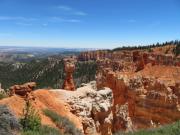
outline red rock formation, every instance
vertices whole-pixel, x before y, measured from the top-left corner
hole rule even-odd
[[[130,67],[132,68],[127,68],[127,62],[119,60],[98,60],[98,66],[99,68],[96,77],[97,84],[97,88],[108,87],[112,89],[114,97],[113,117],[113,132],[117,131],[121,129],[130,130],[134,129],[154,127],[163,124],[170,123],[179,119],[180,117],[180,107],[179,103],[180,99],[180,84],[178,80],[180,80],[180,67],[172,66],[172,57],[167,57],[160,55],[149,54],[145,53],[133,52],[133,61]]]
[[[75,90],[75,87],[73,79],[73,73],[75,70],[75,65],[73,61],[69,59],[64,59],[64,69],[66,73],[66,77],[63,85],[63,89],[67,90],[71,90],[71,91]]]
[[[145,61],[147,64],[147,55],[146,54],[142,54],[138,51],[134,51],[133,54],[133,62],[135,63],[136,71],[140,71],[140,70],[144,69],[145,65]]]
[[[112,89],[113,93],[114,101],[114,105],[112,109],[113,111],[113,127],[112,127],[114,132],[119,130],[121,129],[128,130],[132,130],[132,124],[130,116],[132,116],[134,112],[134,108],[133,101],[135,101],[134,96],[129,90],[128,92],[128,88],[125,83],[125,82],[122,78],[118,78],[117,74],[110,69],[111,68],[107,68],[103,69],[102,67],[97,74],[96,78],[97,84],[97,88],[99,89],[103,87],[108,87]],[[121,107],[124,106],[123,108]],[[127,109],[122,109],[125,108]]]
[[[93,59],[97,60],[98,70],[96,76],[97,88],[108,87],[112,89],[114,97],[113,116],[113,131],[115,132],[121,129],[128,130],[143,128],[155,127],[159,125],[174,122],[180,118],[180,107],[179,103],[180,99],[180,82],[177,80],[180,80],[180,69],[179,65],[180,61],[179,57],[176,57],[170,54],[156,53],[152,53],[140,51],[123,51],[107,52],[103,51],[105,55],[97,57],[97,55],[93,55]],[[92,52],[95,53],[99,55],[99,52]],[[87,56],[90,53],[86,53]]]
[[[136,50],[138,51],[116,51],[112,52],[110,51],[103,50],[99,51],[83,52],[78,56],[78,59],[82,61],[95,60],[102,60],[109,59],[113,61],[133,63],[136,67],[136,71],[139,71],[143,69],[146,64],[150,63],[153,65],[158,65],[175,66],[179,66],[180,64],[180,58],[178,57],[173,56],[175,55],[169,54],[156,53],[152,52],[152,53]]]
[[[22,85],[15,85],[11,87],[10,88],[10,94],[11,96],[15,94],[22,96],[25,96],[29,93],[33,91],[36,86],[36,83],[34,82],[28,82],[30,83],[26,83]]]

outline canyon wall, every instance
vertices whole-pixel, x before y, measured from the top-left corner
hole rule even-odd
[[[133,51],[113,51],[115,52],[104,50],[105,51],[101,50],[102,51],[97,51],[83,52],[78,56],[78,60],[82,61],[95,60],[109,59],[115,61],[135,62],[141,66],[145,65],[143,64],[151,63],[154,65],[169,65],[180,66],[180,57],[177,57],[172,54],[164,54],[151,52],[139,51],[141,50]]]
[[[145,53],[137,51],[133,51],[128,53],[132,55],[121,56],[124,52],[119,53],[120,56],[115,55],[107,58],[99,59],[97,60],[98,68],[96,78],[97,88],[101,89],[104,87],[108,87],[112,89],[114,97],[114,106],[112,107],[113,115],[113,132],[120,130],[125,130],[129,131],[144,128],[148,128],[157,127],[164,124],[171,123],[180,119],[180,107],[179,103],[180,99],[180,68],[178,64],[179,60],[177,57],[176,59],[172,56],[162,55],[150,53]]]

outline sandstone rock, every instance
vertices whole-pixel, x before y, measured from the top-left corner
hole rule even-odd
[[[130,131],[133,129],[132,124],[132,122],[130,116],[133,115],[134,110],[134,106],[133,103],[135,100],[132,93],[129,92],[125,82],[128,82],[127,77],[123,76],[116,76],[116,73],[111,71],[109,70],[111,69],[105,69],[101,71],[103,72],[99,72],[99,76],[98,74],[96,78],[97,82],[97,88],[100,89],[104,87],[108,87],[112,89],[114,98],[114,104],[112,108],[113,114],[113,131],[115,132],[119,130],[125,130]],[[126,113],[126,118],[121,116],[122,110],[122,109],[124,105],[128,108],[124,114]],[[130,107],[130,111],[129,109]]]
[[[153,65],[160,65],[179,66],[180,64],[180,58],[170,54],[157,53],[151,52],[151,53],[144,51],[136,50],[138,51],[114,51],[100,50],[97,51],[83,52],[78,56],[78,60],[82,61],[95,60],[101,60],[110,59],[110,61],[115,62],[120,62],[120,64],[123,60],[123,63],[133,64],[134,62],[136,70],[137,71],[139,71],[143,69],[146,64],[150,63]],[[124,66],[124,68],[128,68],[128,66]],[[114,64],[117,65],[118,67],[118,64]],[[123,66],[124,64],[120,65]]]
[[[133,126],[132,121],[130,115],[129,117],[128,103],[123,104],[125,105],[117,105],[115,106],[116,108],[114,115],[114,127],[113,127],[115,131],[118,131],[120,129],[124,129],[128,131],[133,131]]]
[[[133,54],[133,62],[134,62],[136,67],[136,71],[140,71],[140,70],[144,69],[145,65],[145,60],[146,62],[147,56],[148,55],[143,55],[138,51],[134,51]],[[145,57],[146,59],[144,59]],[[143,58],[143,56],[144,56],[144,57]]]
[[[97,88],[101,89],[104,87],[108,87],[112,89],[114,97],[113,116],[113,132],[120,130],[135,130],[141,128],[148,128],[158,126],[162,124],[170,123],[180,118],[179,108],[180,96],[180,86],[177,82],[180,78],[180,67],[173,67],[171,64],[173,63],[167,63],[165,62],[173,59],[160,55],[148,54],[136,52],[132,63],[135,63],[133,68],[124,70],[127,65],[123,62],[121,62],[123,68],[117,68],[118,67],[117,61],[108,59],[108,61],[104,60],[98,60],[98,69],[96,77],[97,84]],[[118,114],[118,112],[123,112],[124,109],[120,109],[126,104],[126,111],[124,111],[123,115]],[[115,64],[116,68],[111,65]],[[151,57],[150,61],[149,59],[150,55]],[[126,115],[126,117],[121,117]]]
[[[64,69],[66,73],[66,77],[64,81],[63,88],[63,89],[68,90],[72,90],[70,91],[75,90],[75,87],[73,79],[73,73],[75,70],[75,65],[73,61],[68,59],[65,59],[64,62]]]
[[[29,93],[33,91],[36,86],[36,83],[34,82],[30,82],[26,83],[22,85],[15,85],[11,87],[10,88],[10,94],[11,96],[15,94],[22,96],[25,96]]]
[[[65,95],[71,95],[68,97],[66,96],[64,97],[66,102],[71,106],[71,112],[77,116],[81,119],[82,119],[83,128],[84,130],[84,134],[89,135],[97,135],[95,134],[104,135],[112,135],[112,125],[113,117],[112,113],[113,99],[113,95],[111,89],[107,88],[100,90],[96,91],[98,90],[93,89],[92,83],[78,89],[72,93],[71,94],[67,93],[68,91],[65,92]]]

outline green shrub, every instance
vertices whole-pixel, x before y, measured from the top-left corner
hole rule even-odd
[[[177,44],[173,51],[174,51],[174,53],[177,57],[180,53],[180,43],[178,44]]]
[[[22,126],[24,131],[30,130],[35,131],[35,130],[39,130],[41,126],[41,120],[39,115],[36,110],[32,107],[29,100],[27,100],[26,103],[25,108],[23,112],[23,116],[20,120],[20,122]]]
[[[62,135],[59,130],[56,129],[48,126],[41,125],[41,121],[40,117],[38,113],[31,105],[29,100],[26,100],[26,104],[23,112],[23,116],[20,120],[20,122],[23,128],[23,130],[21,134],[24,135]]]
[[[176,122],[176,123],[164,126],[163,126],[159,128],[152,129],[146,130],[136,131],[138,132],[126,133],[120,132],[113,134],[116,135],[180,135],[180,121],[178,122]]]
[[[175,41],[171,41],[162,43],[158,43],[149,45],[145,45],[133,46],[124,46],[113,49],[112,51],[116,51],[129,50],[144,50],[149,48],[162,47],[168,45],[175,45],[180,44],[180,41],[176,40]]]
[[[0,100],[7,97],[8,96],[4,93],[1,93],[0,91]]]
[[[30,130],[24,131],[23,130],[22,135],[63,135],[61,134],[60,133],[57,129],[47,126],[42,126],[37,130],[36,131]]]
[[[150,48],[148,48],[147,50],[148,52],[152,52],[154,51]]]
[[[68,119],[57,114],[57,113],[47,109],[45,111],[44,109],[44,114],[49,117],[50,117],[53,122],[55,122],[58,127],[64,131],[64,134],[69,135],[82,135],[82,134],[75,126],[71,121],[68,120],[70,119]]]

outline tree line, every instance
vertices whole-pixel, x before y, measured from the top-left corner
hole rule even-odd
[[[151,48],[160,47],[166,46],[169,45],[175,45],[176,46],[173,52],[177,55],[179,55],[180,53],[180,40],[172,40],[174,41],[169,41],[161,43],[157,42],[156,44],[145,45],[141,46],[143,45],[133,46],[125,46],[116,48],[111,51],[115,51],[128,50],[149,50],[149,52]]]

